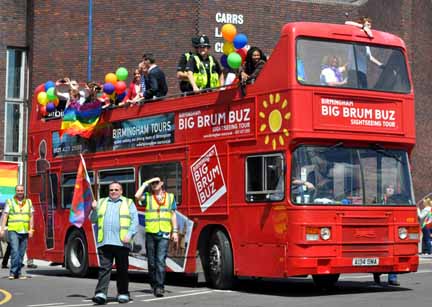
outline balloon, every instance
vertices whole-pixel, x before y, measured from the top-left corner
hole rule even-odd
[[[117,83],[115,85],[115,91],[117,94],[121,94],[125,91],[127,86],[125,82],[123,81],[117,81]]]
[[[116,76],[118,80],[122,81],[126,80],[128,76],[128,72],[126,68],[122,67],[121,67],[116,70]]]
[[[223,67],[228,68],[229,68],[227,60],[227,55],[223,54],[220,59],[220,62]]]
[[[52,87],[50,88],[46,91],[47,97],[49,101],[53,101],[57,97],[55,93],[55,89],[56,88]]]
[[[111,83],[108,82],[103,85],[103,91],[108,94],[112,94],[114,92],[115,88],[115,86]]]
[[[110,83],[115,84],[117,81],[117,76],[113,73],[107,73],[105,77],[105,81],[106,83]]]
[[[235,26],[231,24],[227,24],[223,25],[221,30],[223,38],[227,41],[230,42],[234,41],[233,40],[236,35],[237,31]]]
[[[227,42],[225,41],[223,45],[223,48],[222,49],[224,54],[228,55],[233,52],[235,51],[235,49],[232,43],[231,42]]]
[[[234,52],[233,52],[229,54],[227,60],[229,67],[233,68],[231,69],[236,69],[240,67],[242,61],[241,57],[238,53]]]
[[[47,112],[49,113],[55,111],[55,106],[53,102],[49,102],[45,107]]]
[[[54,105],[57,107],[59,105],[60,101],[57,97],[55,100],[53,100]]]
[[[117,95],[116,100],[116,102],[120,102],[123,101],[123,100],[125,97],[127,93],[126,92],[125,90],[123,93]]]
[[[236,35],[233,41],[234,46],[237,50],[238,49],[242,48],[247,44],[248,40],[246,35],[242,33],[240,33]]]
[[[42,105],[43,106],[39,106],[39,112],[41,116],[45,116],[49,114],[48,113],[46,109],[46,106]]]
[[[244,62],[246,58],[247,53],[247,49],[246,48],[242,48],[235,51],[241,56],[242,60],[242,62]]]
[[[37,97],[38,102],[42,105],[45,106],[48,102],[50,100],[48,100],[46,92],[40,92]]]
[[[55,87],[55,83],[52,81],[50,80],[46,82],[45,85],[45,91],[48,91],[49,88]]]

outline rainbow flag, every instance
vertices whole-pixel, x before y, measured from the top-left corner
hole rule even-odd
[[[15,188],[18,183],[18,163],[5,162],[1,161],[0,164],[0,208],[3,208],[7,199],[12,198],[15,194]]]
[[[85,161],[82,155],[80,155],[81,158],[77,173],[74,189],[73,197],[70,212],[69,220],[71,224],[73,224],[79,228],[81,228],[84,222],[85,218],[89,216],[92,207],[92,203],[94,198],[91,188],[91,182],[86,169]]]
[[[69,105],[64,111],[63,120],[62,118],[60,133],[60,137],[65,133],[73,136],[77,135],[84,138],[90,138],[94,130],[98,124],[102,109],[102,103],[96,100],[96,101],[85,103],[81,105],[76,101],[72,101]]]

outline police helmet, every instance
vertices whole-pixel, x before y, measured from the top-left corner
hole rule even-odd
[[[200,34],[199,39],[198,47],[210,47],[210,43],[209,38],[205,35],[201,35]]]

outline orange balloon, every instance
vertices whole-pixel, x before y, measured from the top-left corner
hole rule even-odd
[[[221,30],[223,38],[228,42],[232,42],[237,33],[236,27],[232,24],[224,24]]]
[[[106,83],[110,83],[115,84],[117,81],[117,76],[113,73],[107,73],[105,77],[105,81]]]

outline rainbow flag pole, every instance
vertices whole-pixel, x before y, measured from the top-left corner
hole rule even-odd
[[[85,161],[81,153],[80,155],[80,163],[78,167],[76,180],[75,183],[73,197],[70,212],[69,221],[73,224],[79,228],[81,228],[84,222],[86,217],[88,217],[92,208],[92,203],[95,198],[91,187],[91,182],[87,172]]]

